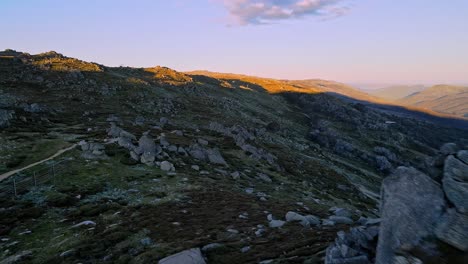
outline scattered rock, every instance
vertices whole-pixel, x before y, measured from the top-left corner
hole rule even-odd
[[[336,224],[353,224],[353,220],[351,218],[342,216],[338,216],[334,215],[329,217],[329,220],[333,221]]]
[[[220,248],[224,247],[224,245],[219,243],[213,243],[206,245],[202,247],[201,251],[203,252],[207,252]]]
[[[206,263],[203,257],[199,248],[192,248],[167,257],[159,261],[158,264],[206,264]]]
[[[218,149],[214,148],[212,149],[208,149],[207,152],[208,159],[210,163],[222,165],[227,165],[226,161],[224,159]]]
[[[160,165],[160,169],[167,172],[174,172],[175,170],[175,168],[173,164],[168,161],[162,161]]]
[[[200,169],[201,168],[197,165],[193,165],[190,167],[194,170],[199,171]]]
[[[267,175],[263,173],[258,173],[257,175],[259,179],[265,182],[270,183],[272,182],[272,179]]]
[[[74,228],[80,227],[83,226],[94,226],[97,224],[93,221],[87,220],[88,221],[84,221],[77,224],[71,227]]]
[[[252,194],[254,191],[254,189],[252,188],[246,188],[245,191],[247,194]]]
[[[274,228],[278,228],[283,226],[286,222],[281,220],[273,220],[269,221],[269,227]]]
[[[72,249],[65,251],[60,254],[59,256],[63,258],[66,258],[72,256],[76,253],[76,250],[75,249]]]
[[[348,217],[348,218],[352,217],[352,213],[347,209],[341,208],[336,208],[334,207],[330,209],[334,214],[336,216]]]
[[[305,217],[295,212],[290,211],[286,213],[285,218],[287,222],[291,222],[298,221],[298,222],[306,220],[305,219]]]
[[[236,180],[240,179],[240,173],[238,171],[234,171],[236,172],[233,172],[230,174],[233,179]]]
[[[251,250],[251,247],[250,246],[246,246],[242,248],[241,248],[240,252],[241,250],[241,253],[246,253]]]
[[[198,144],[205,146],[207,146],[209,143],[207,140],[199,138],[200,139],[197,139]]]

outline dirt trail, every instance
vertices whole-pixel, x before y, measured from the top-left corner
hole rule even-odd
[[[70,150],[74,149],[77,145],[78,144],[76,144],[64,149],[62,149],[58,151],[53,155],[47,158],[42,160],[28,165],[22,168],[11,171],[0,175],[0,181],[1,181],[15,174],[27,169],[38,165],[43,163],[47,161],[55,158]]]

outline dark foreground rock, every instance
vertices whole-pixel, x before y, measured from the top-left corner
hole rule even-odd
[[[444,195],[439,184],[434,181],[428,176],[420,172],[413,168],[399,167],[392,176],[386,178],[383,183],[381,197],[381,214],[382,220],[377,250],[376,263],[392,263],[395,256],[395,252],[403,249],[414,248],[419,244],[421,239],[429,236],[433,234],[435,225],[442,215],[445,203],[444,199]]]

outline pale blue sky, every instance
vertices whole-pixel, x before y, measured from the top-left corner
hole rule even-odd
[[[468,1],[464,0],[219,0],[50,0],[0,0],[0,50],[8,48],[33,53],[55,50],[66,55],[111,66],[120,65],[142,67],[161,65],[183,71],[201,69],[291,79],[319,78],[351,83],[468,83]]]

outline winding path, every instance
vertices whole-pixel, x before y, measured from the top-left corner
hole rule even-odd
[[[28,165],[22,168],[11,171],[0,175],[0,181],[1,181],[13,175],[22,171],[38,165],[55,158],[63,154],[64,153],[73,149],[78,145],[76,144],[64,149],[61,149],[51,156],[47,158],[34,163]]]

